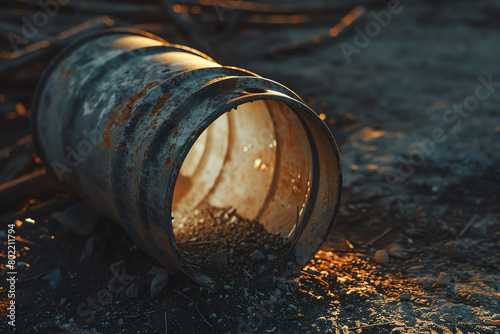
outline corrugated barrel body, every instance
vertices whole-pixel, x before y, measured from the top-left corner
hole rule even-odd
[[[308,108],[298,96],[284,86],[241,69],[221,66],[205,55],[195,50],[171,44],[144,32],[115,29],[88,36],[72,44],[54,59],[44,74],[37,88],[33,108],[33,132],[39,153],[60,179],[72,186],[89,205],[124,227],[136,243],[174,273],[185,274],[201,283],[210,283],[210,278],[193,270],[184,260],[178,249],[174,232],[178,218],[187,215],[202,204],[217,207],[234,207],[243,218],[259,221],[268,232],[280,235],[291,244],[299,263],[305,263],[315,254],[333,224],[340,197],[341,177],[340,160],[337,147],[329,130],[313,111]]]

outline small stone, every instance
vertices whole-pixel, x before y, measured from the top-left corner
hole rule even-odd
[[[165,270],[161,273],[159,273],[153,277],[150,288],[150,292],[152,296],[160,292],[161,291],[168,285],[169,281],[169,275],[168,271]]]
[[[331,283],[336,283],[338,278],[338,275],[335,273],[334,272],[330,272],[328,278]]]
[[[297,290],[299,287],[299,282],[295,280],[292,279],[287,281],[288,285],[290,286],[292,290]]]
[[[450,284],[450,278],[448,274],[444,272],[441,272],[438,277],[437,282],[440,286],[441,285],[445,286]]]
[[[17,264],[17,268],[18,270],[22,270],[27,268],[27,264],[25,262],[19,261]]]
[[[120,326],[122,326],[124,324],[124,320],[121,318],[117,321],[117,325]]]
[[[65,305],[67,301],[67,299],[68,298],[64,297],[60,300],[60,305]]]
[[[409,228],[405,230],[405,234],[411,237],[417,238],[426,236],[428,231],[426,229],[422,228]]]
[[[83,251],[82,252],[79,261],[81,262],[85,259],[89,257],[92,253],[94,248],[94,244],[95,236],[93,235],[86,240]]]
[[[205,259],[205,261],[221,265],[226,265],[229,263],[229,259],[228,255],[226,251],[220,251],[213,254],[212,254]]]
[[[454,322],[456,321],[456,317],[449,313],[447,313],[442,315],[443,320],[447,321],[448,322]]]
[[[271,262],[276,260],[277,258],[277,256],[272,254],[267,254],[267,260]]]
[[[348,304],[346,308],[348,311],[353,311],[355,309],[354,305],[350,304]]]
[[[142,294],[143,287],[141,283],[137,282],[133,282],[128,286],[126,291],[125,294],[128,298],[136,298],[141,294]]]
[[[387,248],[387,251],[390,256],[393,257],[401,259],[409,259],[411,256],[411,252],[399,244],[397,243],[392,243],[394,244],[390,244]]]
[[[432,282],[428,278],[424,278],[422,281],[422,284],[423,288],[428,289],[432,287]]]
[[[411,294],[407,293],[404,293],[400,295],[399,298],[402,301],[410,301],[411,299]]]
[[[113,263],[109,266],[109,270],[112,272],[118,271],[119,268],[124,264],[124,260],[120,260],[118,261]]]
[[[271,295],[269,299],[269,302],[272,304],[276,303],[278,300],[276,296],[272,295]]]
[[[375,253],[374,257],[374,261],[377,263],[381,264],[385,264],[389,262],[389,255],[387,251],[385,250],[377,250]]]
[[[251,254],[250,257],[255,260],[264,260],[266,258],[264,254],[259,250],[257,250]]]
[[[78,203],[74,205],[69,207],[62,212],[55,212],[52,216],[61,224],[63,229],[67,232],[73,233],[80,236],[88,236],[92,232],[94,228],[97,224],[99,220],[100,216],[88,207],[83,203]]]
[[[279,289],[283,291],[289,291],[290,286],[289,285],[285,278],[281,277],[277,277],[273,276],[273,284]]]

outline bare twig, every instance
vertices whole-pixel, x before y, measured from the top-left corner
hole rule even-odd
[[[493,283],[500,284],[500,281],[493,280],[483,279],[474,279],[470,281],[473,282],[484,282]]]
[[[305,316],[301,314],[297,314],[297,315],[290,317],[286,317],[288,318],[281,319],[282,321],[295,320],[301,319],[301,318]]]
[[[243,268],[243,272],[251,279],[253,279],[253,277],[247,270]]]
[[[33,144],[31,135],[28,135],[19,140],[13,145],[0,150],[0,161],[11,157],[20,151],[33,151]]]
[[[62,32],[52,40],[45,40],[31,44],[22,49],[7,53],[2,56],[6,58],[0,66],[0,73],[4,75],[9,74],[31,63],[47,58],[53,53],[59,50],[73,41],[77,38],[88,32],[110,27],[115,24],[113,20],[106,16],[97,17],[77,25],[67,30]]]
[[[65,197],[60,197],[56,198],[31,206],[27,210],[10,213],[0,216],[0,226],[5,225],[3,224],[11,223],[17,219],[21,220],[27,218],[31,216],[40,216],[47,215],[54,211],[61,210],[81,200],[75,196],[67,196]]]
[[[155,312],[153,309],[152,311],[150,311],[142,313],[130,315],[125,315],[126,318],[135,318],[140,316],[147,315],[151,314]]]
[[[346,330],[354,330],[368,328],[380,326],[391,325],[389,324],[394,324],[394,321],[389,321],[391,322],[379,323],[368,325],[366,325],[354,327],[349,328]]]
[[[311,37],[306,40],[294,43],[280,48],[274,47],[268,50],[268,56],[277,56],[292,55],[306,51],[312,47],[316,47],[330,41],[335,41],[344,37],[346,33],[355,27],[358,22],[366,15],[367,11],[365,7],[361,6],[356,6],[333,27],[323,33]]]
[[[213,326],[206,320],[206,319],[200,311],[198,305],[198,303],[189,297],[179,291],[174,289],[175,292],[186,298],[195,304],[195,306],[199,314],[206,323],[211,327]]]
[[[372,245],[375,242],[382,238],[392,231],[392,227],[390,227],[387,229],[382,233],[369,241],[364,244],[368,245]]]
[[[475,221],[478,216],[476,215],[474,215],[469,221],[466,225],[461,231],[458,235],[457,238],[458,239],[460,239],[467,231],[472,225]]]

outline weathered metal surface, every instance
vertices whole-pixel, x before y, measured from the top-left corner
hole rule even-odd
[[[179,217],[202,203],[218,206],[234,206],[244,218],[259,220],[270,233],[278,233],[292,242],[298,262],[305,263],[314,255],[332,226],[340,199],[341,177],[340,157],[333,137],[323,122],[298,96],[284,86],[241,69],[222,66],[195,50],[171,44],[144,32],[114,29],[85,37],[67,48],[53,60],[38,85],[32,109],[33,136],[39,153],[60,179],[72,186],[87,203],[124,227],[139,246],[156,258],[171,272],[187,275],[201,283],[211,282],[209,278],[195,271],[185,263],[177,248],[173,226]]]

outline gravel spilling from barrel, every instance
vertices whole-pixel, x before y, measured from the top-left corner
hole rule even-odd
[[[234,208],[224,208],[204,207],[193,211],[191,215],[182,217],[179,223],[174,224],[174,231],[179,248],[185,260],[195,269],[219,282],[225,282],[229,283],[236,279],[243,279],[263,275],[269,276],[278,275],[297,267],[296,261],[290,243],[286,243],[284,238],[267,232],[262,225],[257,222],[242,218]]]

